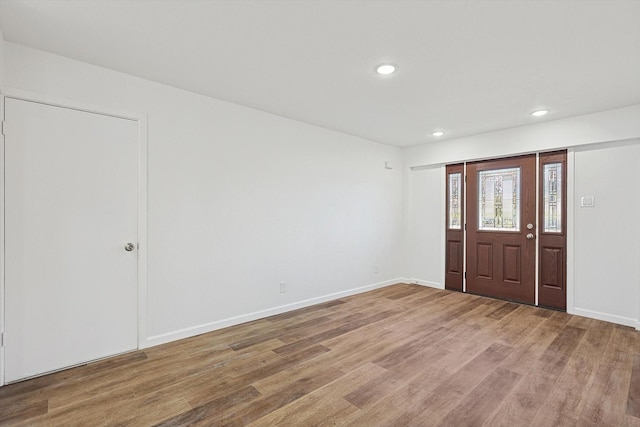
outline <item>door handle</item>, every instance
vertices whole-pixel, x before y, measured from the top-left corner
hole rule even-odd
[[[124,247],[125,250],[129,252],[133,251],[135,249],[135,245],[132,243],[126,243]]]
[[[526,236],[527,239],[530,240],[535,238],[534,234],[532,233],[528,233]]]

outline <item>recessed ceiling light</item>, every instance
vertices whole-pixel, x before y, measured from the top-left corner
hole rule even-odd
[[[432,136],[437,137],[443,136],[444,134],[444,132],[442,131],[434,131],[432,134]]]
[[[396,66],[392,64],[385,63],[376,66],[375,69],[376,72],[381,75],[388,75],[393,73],[397,70],[397,66]]]
[[[537,110],[532,112],[531,115],[536,117],[540,117],[545,115],[549,113],[549,110],[541,109],[542,110]]]

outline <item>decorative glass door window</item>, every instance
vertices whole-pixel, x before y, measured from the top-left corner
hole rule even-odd
[[[478,196],[478,214],[479,222],[478,226],[479,230],[502,231],[512,231],[516,232],[520,230],[520,168],[509,168],[505,169],[501,169],[482,171],[478,171],[478,183],[479,187]]]
[[[459,230],[462,228],[461,219],[461,199],[462,173],[452,173],[448,175],[449,181],[449,225],[448,223],[449,229],[454,229]]]
[[[543,216],[544,232],[557,233],[562,233],[562,163],[550,163],[544,165],[543,172],[544,176],[543,181],[543,198],[544,207]]]

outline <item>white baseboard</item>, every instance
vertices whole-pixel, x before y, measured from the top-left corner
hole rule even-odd
[[[604,313],[601,312],[574,307],[569,314],[573,314],[581,316],[609,322],[627,326],[633,327],[640,330],[640,322],[637,321],[637,319]]]
[[[403,278],[403,283],[415,284],[423,286],[430,287],[438,289],[444,289],[444,286],[440,283],[423,280],[415,278]]]
[[[147,339],[139,341],[139,348],[146,348],[190,337],[228,327],[256,320],[321,303],[345,297],[392,285],[398,283],[409,283],[404,278],[399,278],[372,284],[339,292],[297,302],[259,311],[232,317],[163,334],[148,337]]]

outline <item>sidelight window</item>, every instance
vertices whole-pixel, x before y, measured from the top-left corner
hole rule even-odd
[[[448,175],[449,179],[449,225],[449,229],[461,230],[462,226],[461,218],[462,216],[461,210],[462,200],[462,193],[461,189],[462,185],[462,173],[452,173]]]
[[[557,233],[562,233],[562,163],[550,163],[543,166],[543,199],[544,207],[543,216],[544,232]]]

